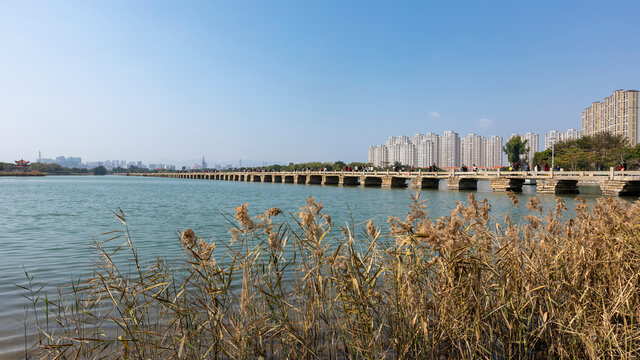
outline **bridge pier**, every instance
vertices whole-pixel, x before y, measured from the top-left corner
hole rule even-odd
[[[578,194],[579,192],[578,185],[577,187],[578,180],[568,179],[559,179],[552,178],[548,179],[537,179],[537,193],[563,194]]]
[[[446,179],[447,185],[447,190],[477,190],[477,179],[475,178],[453,177],[450,177]]]
[[[271,175],[262,175],[262,181],[265,182],[273,182],[273,176]]]
[[[432,177],[413,177],[411,180],[411,184],[413,188],[423,189],[427,188],[434,189],[438,189],[439,185],[440,179]]]
[[[388,175],[386,176],[382,176],[381,178],[382,182],[381,184],[382,188],[402,187],[406,187],[407,185],[406,180],[408,180],[404,177],[397,177]]]
[[[277,183],[282,183],[283,181],[283,177],[280,175],[274,175],[274,181],[272,182]]]
[[[603,196],[635,196],[640,195],[640,181],[626,180],[605,180],[600,182],[600,186]]]
[[[496,177],[490,179],[490,185],[494,191],[499,192],[507,192],[505,191],[522,192],[522,186],[526,180],[523,178],[510,178]]]
[[[294,176],[292,175],[286,175],[284,178],[284,183],[294,183]]]
[[[339,185],[344,186],[356,186],[360,184],[360,180],[358,176],[351,176],[341,175],[339,178]]]
[[[252,175],[252,181],[255,182],[262,182],[262,176],[260,175]]]

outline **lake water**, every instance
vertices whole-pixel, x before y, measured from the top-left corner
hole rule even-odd
[[[109,176],[60,177],[49,176],[33,178],[0,177],[0,305],[0,358],[19,358],[24,347],[22,319],[23,315],[24,291],[15,284],[26,285],[25,269],[39,283],[64,284],[88,272],[96,259],[91,246],[94,236],[123,228],[110,211],[121,208],[125,213],[134,243],[143,259],[151,259],[161,256],[170,260],[181,255],[177,231],[192,227],[199,236],[209,239],[228,239],[229,224],[223,214],[232,213],[235,206],[248,202],[251,214],[256,215],[271,207],[278,207],[288,214],[292,214],[305,204],[305,199],[311,195],[320,200],[336,225],[344,225],[352,215],[356,224],[372,218],[381,225],[389,216],[405,217],[413,189],[389,189],[288,184]],[[476,194],[478,199],[487,198],[492,205],[493,217],[500,218],[508,211],[516,221],[528,213],[524,204],[528,197],[537,196],[545,207],[554,207],[555,195],[535,194],[535,187],[525,186],[520,197],[521,206],[514,208],[505,193],[492,193],[488,183],[480,180]],[[447,191],[442,180],[440,190],[423,190],[421,198],[426,199],[430,216],[437,217],[448,214],[458,200],[465,202],[469,191]],[[592,202],[598,197],[597,187],[583,187],[581,196]],[[572,209],[576,196],[565,196],[568,207]]]

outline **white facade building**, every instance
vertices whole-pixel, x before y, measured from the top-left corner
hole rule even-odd
[[[529,149],[528,153],[526,155],[526,161],[532,166],[533,162],[534,154],[539,151],[539,135],[535,133],[530,132],[526,132],[523,140],[527,140],[527,145]]]
[[[426,140],[419,143],[416,149],[417,155],[417,166],[422,168],[426,168],[435,164],[439,162],[436,156],[435,149],[435,144],[431,141],[426,141]]]
[[[460,166],[460,150],[461,146],[460,139],[457,133],[453,131],[445,131],[441,138],[441,154],[440,167],[447,168],[452,168]]]
[[[463,138],[461,142],[462,156],[461,164],[466,166],[470,168],[474,165],[478,167],[484,167],[485,159],[485,153],[484,149],[486,144],[486,138],[476,134],[472,133]]]
[[[487,139],[487,144],[485,148],[485,167],[490,169],[503,166],[503,138],[499,136],[494,135]]]
[[[411,142],[407,142],[399,145],[400,149],[399,148],[400,158],[400,164],[406,166],[415,166],[416,162],[416,147]]]
[[[582,137],[582,132],[578,130],[574,129],[569,129],[564,132],[560,132],[556,130],[550,130],[545,136],[545,150],[552,148],[552,143],[556,143],[561,141],[572,140],[576,140]]]
[[[369,146],[369,163],[376,167],[384,167],[388,166],[388,150],[387,146],[383,145],[379,145],[375,146]]]

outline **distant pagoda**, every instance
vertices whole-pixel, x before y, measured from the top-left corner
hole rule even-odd
[[[24,161],[26,160],[23,159],[15,161],[15,166],[20,167],[25,167],[29,166],[29,161]]]

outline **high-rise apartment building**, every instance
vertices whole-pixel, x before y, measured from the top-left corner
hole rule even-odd
[[[638,90],[616,90],[612,95],[606,98],[601,102],[593,102],[591,106],[585,109],[582,114],[582,135],[589,136],[602,132],[609,132],[615,135],[621,135],[627,138],[632,146],[638,143],[638,124],[639,94]]]
[[[406,142],[399,145],[400,147],[399,151],[400,153],[400,164],[408,166],[415,166],[417,161],[416,156],[416,146],[410,142]]]
[[[388,151],[388,160],[390,164],[393,164],[394,162],[399,161],[399,151],[396,151],[396,146],[395,146],[397,142],[395,137],[391,136],[387,139],[386,143],[386,147]]]
[[[434,164],[439,165],[441,156],[441,139],[439,135],[431,132],[430,132],[426,134],[425,135],[425,139],[433,143],[433,156],[429,163],[428,161],[428,166],[430,166]]]
[[[526,160],[529,164],[533,164],[533,162],[534,154],[539,151],[539,135],[535,133],[529,132],[528,132],[524,134],[523,140],[527,140],[527,145],[529,149],[528,153],[526,155]]]
[[[376,167],[385,167],[389,165],[388,154],[388,150],[387,146],[383,145],[379,145],[375,146],[369,146],[369,163]]]
[[[559,140],[559,132],[556,130],[550,130],[545,136],[545,150],[551,148],[553,143],[557,143]]]
[[[502,167],[503,163],[503,149],[502,151],[503,143],[503,138],[499,136],[494,135],[487,139],[485,149],[485,161],[484,166],[489,169],[497,167]]]
[[[461,164],[470,167],[474,165],[478,167],[484,167],[485,165],[484,147],[486,144],[486,138],[476,134],[472,133],[461,139]]]
[[[441,154],[440,167],[447,168],[460,167],[460,154],[461,146],[460,139],[457,133],[453,131],[445,131],[441,138]]]
[[[406,144],[411,142],[407,136],[402,136],[394,137],[392,136],[387,139],[386,145],[389,153],[388,157],[389,165],[392,166],[396,163],[402,163],[401,157],[401,153],[402,145]]]
[[[575,140],[579,139],[582,135],[582,132],[578,130],[574,129],[568,129],[567,131],[561,134],[561,137],[563,141],[570,140]]]
[[[422,168],[426,168],[435,164],[439,162],[436,156],[435,148],[435,144],[431,141],[425,141],[420,142],[417,146],[416,150],[417,154],[417,166]]]
[[[545,149],[551,149],[552,144],[560,142],[560,141],[573,140],[579,139],[582,135],[581,131],[574,129],[569,129],[564,132],[560,132],[556,130],[550,130],[545,136]]]

